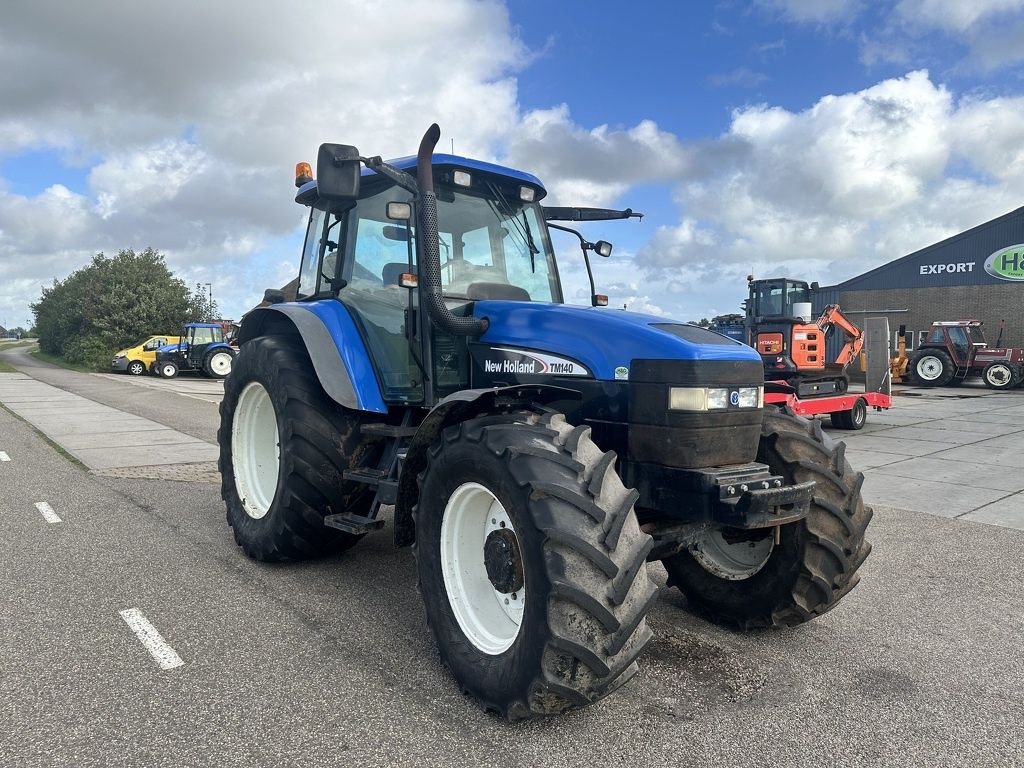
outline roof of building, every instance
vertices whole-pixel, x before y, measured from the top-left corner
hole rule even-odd
[[[904,287],[891,282],[891,276],[903,273],[911,273],[919,263],[928,261],[930,257],[943,255],[943,251],[950,254],[950,258],[978,258],[982,253],[985,258],[998,248],[1024,242],[1024,207],[1020,207],[988,221],[932,244],[835,285],[823,286],[823,290],[836,289],[848,291],[884,287]],[[970,272],[970,283],[999,283],[995,278],[989,278],[980,267]],[[936,281],[943,284],[962,284],[964,280],[955,278],[956,273],[950,273],[951,281]],[[872,285],[882,276],[886,277],[887,285]],[[977,245],[976,252],[966,253],[968,245]],[[1006,236],[998,237],[999,230],[1007,230],[1006,234],[1010,235],[1008,243]]]

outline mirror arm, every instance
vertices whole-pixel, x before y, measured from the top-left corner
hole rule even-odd
[[[418,194],[418,186],[415,178],[409,174],[383,161],[380,156],[364,157],[360,156],[360,160],[370,169],[383,176],[388,178],[404,189],[414,194]]]
[[[568,227],[552,223],[548,220],[547,225],[550,229],[555,229],[575,235],[579,240],[585,263],[589,281],[591,292],[592,305],[596,305],[595,303],[596,289],[590,261],[588,251],[594,248],[593,244],[585,240],[581,234],[577,231]]]

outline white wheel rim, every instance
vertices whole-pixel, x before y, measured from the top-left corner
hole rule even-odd
[[[725,539],[721,530],[710,530],[700,540],[691,545],[689,550],[700,565],[712,574],[727,580],[736,581],[749,578],[761,570],[767,562],[774,548],[774,536],[770,533],[759,540],[730,542]]]
[[[175,367],[170,365],[164,365],[162,369],[162,377],[170,378],[175,372]]]
[[[502,529],[515,533],[511,520],[499,500],[484,486],[473,482],[463,484],[454,491],[446,504],[440,532],[440,556],[443,579],[450,606],[464,635],[480,651],[489,655],[499,655],[510,648],[518,636],[525,607],[526,591],[525,584],[512,594],[499,592],[488,577],[484,559],[484,548],[489,534]]]
[[[145,368],[143,364],[138,361],[134,361],[129,364],[128,369],[130,374],[135,375],[139,375],[144,372]]]
[[[265,516],[269,510],[276,493],[279,475],[280,445],[275,409],[266,389],[259,382],[251,382],[243,389],[236,406],[232,427],[232,463],[237,491],[246,514],[252,518],[259,519]]]
[[[225,376],[230,373],[232,364],[232,357],[229,353],[223,352],[218,352],[213,355],[210,360],[210,368],[215,374]]]
[[[925,356],[920,359],[917,364],[917,371],[919,376],[924,380],[931,381],[940,377],[943,371],[943,364],[937,357],[931,356]]]
[[[986,377],[989,383],[995,386],[1004,386],[1008,384],[1012,378],[1012,374],[1009,367],[1004,365],[994,365],[987,370]]]

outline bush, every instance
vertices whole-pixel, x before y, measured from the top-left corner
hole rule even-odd
[[[65,342],[62,352],[63,358],[69,362],[99,371],[108,371],[115,351],[108,346],[99,335],[70,338]]]

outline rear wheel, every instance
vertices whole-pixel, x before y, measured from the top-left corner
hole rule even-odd
[[[830,414],[830,419],[832,426],[839,429],[852,430],[861,430],[867,421],[867,406],[865,400],[858,398],[850,410],[835,412]]]
[[[926,349],[916,352],[910,361],[908,368],[909,377],[913,383],[922,386],[947,386],[955,375],[955,368],[951,359],[945,351],[937,349]]]
[[[859,582],[857,571],[872,548],[863,536],[873,511],[863,504],[860,491],[863,475],[852,470],[844,457],[845,446],[824,435],[820,421],[807,421],[786,411],[766,411],[757,459],[792,484],[813,480],[817,482],[807,518],[781,527],[777,545],[772,530],[747,531],[724,529],[712,532],[686,550],[663,561],[671,584],[680,588],[696,609],[722,623],[744,629],[774,625],[798,625],[828,611]]]
[[[128,374],[135,376],[141,375],[146,372],[146,366],[142,361],[134,360],[128,364],[127,369]]]
[[[287,337],[263,337],[246,344],[237,358],[232,375],[226,381],[218,436],[223,497],[236,542],[252,558],[265,561],[295,560],[320,556],[349,547],[361,537],[324,526],[323,516],[334,513],[366,514],[373,496],[367,486],[342,479],[345,469],[376,461],[380,443],[364,441],[360,434],[361,417],[338,406],[323,392],[305,348]]]
[[[1001,362],[995,362],[988,365],[984,370],[982,375],[985,384],[988,388],[1000,390],[1013,388],[1020,383],[1017,373],[1011,365]]]
[[[208,353],[205,357],[202,365],[204,373],[211,378],[222,379],[226,377],[230,374],[234,357],[234,353],[228,349],[220,348]]]
[[[446,429],[431,447],[415,512],[417,567],[427,618],[443,659],[465,692],[477,698],[486,708],[512,720],[553,714],[595,702],[627,682],[638,670],[636,659],[652,636],[644,620],[658,593],[647,574],[646,559],[653,541],[640,531],[632,508],[637,494],[624,488],[614,469],[615,453],[602,453],[590,439],[590,427],[571,427],[560,414],[529,412],[482,416]]]

